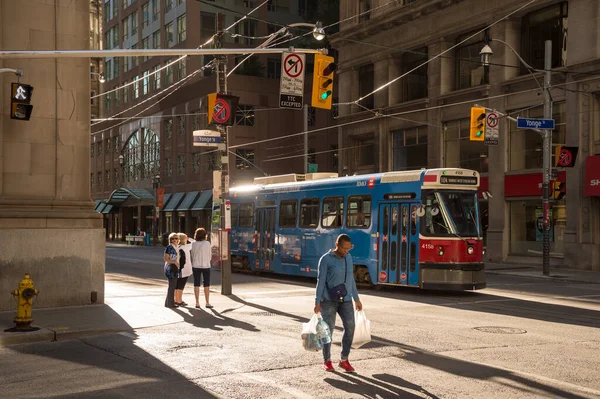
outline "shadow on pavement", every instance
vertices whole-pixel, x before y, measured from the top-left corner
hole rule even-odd
[[[172,310],[181,316],[185,322],[199,328],[206,328],[217,331],[222,331],[224,327],[231,327],[253,332],[261,331],[253,325],[245,322],[236,320],[223,315],[224,311],[220,313],[213,308],[210,312],[204,309],[190,308],[191,313],[181,310],[181,308],[173,308]]]
[[[386,374],[382,375],[394,380],[388,383],[384,380],[367,377],[359,374],[349,374],[336,372],[348,381],[343,381],[336,379],[326,378],[323,380],[336,388],[346,392],[360,394],[367,398],[382,398],[392,397],[404,399],[423,398],[423,396],[412,393],[407,389],[427,394],[429,398],[435,399],[439,399],[438,396],[434,395],[423,389],[419,386],[397,377]]]

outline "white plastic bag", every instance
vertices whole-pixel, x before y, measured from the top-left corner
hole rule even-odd
[[[322,345],[319,339],[317,332],[317,325],[319,321],[319,316],[316,314],[314,314],[308,323],[303,323],[303,327],[301,335],[302,341],[303,346],[305,350],[310,351],[318,351],[322,349]]]
[[[366,317],[364,311],[355,311],[355,329],[354,333],[353,342],[351,346],[353,349],[357,349],[371,341],[370,325],[370,321]]]

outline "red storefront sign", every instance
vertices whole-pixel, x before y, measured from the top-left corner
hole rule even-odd
[[[537,174],[507,175],[504,177],[505,190],[505,197],[519,197],[542,196],[542,173],[535,173]],[[563,171],[558,173],[558,179],[550,179],[562,182],[566,182],[566,173]]]
[[[588,156],[586,160],[585,170],[584,187],[584,196],[600,196],[600,156]]]

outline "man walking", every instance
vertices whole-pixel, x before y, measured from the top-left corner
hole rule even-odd
[[[344,329],[342,344],[341,359],[338,365],[347,372],[355,371],[348,359],[353,339],[355,327],[354,310],[352,304],[353,299],[357,311],[362,310],[362,305],[359,299],[353,272],[353,261],[349,252],[353,247],[349,236],[341,233],[336,240],[336,248],[329,251],[321,257],[318,267],[316,294],[314,313],[320,313],[327,324],[332,335],[335,329],[336,313],[340,315]],[[335,371],[331,359],[331,343],[323,345],[324,369],[328,371]]]

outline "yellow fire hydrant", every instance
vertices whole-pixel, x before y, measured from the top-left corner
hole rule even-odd
[[[14,320],[16,324],[15,329],[23,331],[34,330],[30,325],[33,320],[32,317],[32,298],[40,292],[36,289],[34,289],[33,281],[31,280],[30,276],[27,272],[23,278],[19,283],[19,289],[11,292],[13,296],[18,297],[18,301],[17,314]]]

